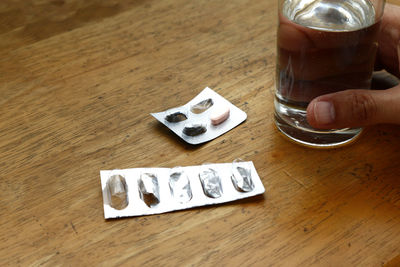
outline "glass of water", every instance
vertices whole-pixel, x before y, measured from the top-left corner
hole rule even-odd
[[[352,142],[360,133],[362,128],[354,128],[322,130],[312,128],[308,123],[306,117],[306,109],[311,100],[318,96],[348,89],[369,89],[373,72],[376,52],[378,47],[377,39],[384,7],[385,0],[279,0],[279,19],[277,37],[277,55],[275,103],[275,122],[278,128],[284,135],[301,144],[314,147],[333,147]]]

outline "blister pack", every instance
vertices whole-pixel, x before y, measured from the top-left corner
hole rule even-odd
[[[246,120],[247,116],[245,112],[241,110],[227,100],[211,89],[206,87],[202,92],[186,104],[179,107],[172,108],[166,111],[150,114],[166,126],[185,141],[191,144],[200,144],[211,140],[227,132]]]
[[[265,189],[252,162],[236,160],[232,163],[205,164],[196,166],[165,168],[138,168],[115,170],[101,170],[100,174],[103,196],[104,215],[106,219],[124,217],[157,214],[196,207],[224,203],[265,193]]]

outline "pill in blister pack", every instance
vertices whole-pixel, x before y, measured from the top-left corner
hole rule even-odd
[[[224,105],[219,105],[210,115],[210,119],[211,123],[215,126],[220,124],[227,120],[230,115],[230,109],[228,106]]]
[[[186,104],[179,107],[172,108],[166,111],[150,114],[166,126],[185,141],[191,144],[200,144],[211,140],[223,134],[232,129],[244,121],[247,117],[246,113],[241,110],[211,89],[207,87],[198,95]]]
[[[252,162],[235,161],[231,163],[207,164],[199,166],[193,166],[169,168],[138,168],[118,170],[100,170],[100,175],[103,193],[104,215],[106,219],[111,218],[156,214],[202,206],[223,203],[250,197],[264,193],[265,189]]]

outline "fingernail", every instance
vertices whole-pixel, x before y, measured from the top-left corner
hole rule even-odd
[[[329,124],[334,122],[335,118],[335,110],[333,104],[329,102],[323,101],[319,101],[314,104],[314,110],[313,108],[315,120],[320,124]]]

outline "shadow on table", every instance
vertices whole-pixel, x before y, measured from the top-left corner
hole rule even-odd
[[[262,205],[266,198],[265,198],[264,194],[242,199],[229,202],[212,205],[208,205],[195,207],[191,208],[167,212],[159,214],[155,214],[138,216],[124,217],[105,219],[105,222],[112,222],[129,219],[130,220],[134,219],[136,221],[141,218],[160,218],[160,216],[169,216],[166,214],[177,213],[193,213],[194,210],[198,213],[205,210],[219,208],[223,208],[223,206],[237,206],[237,208],[242,210],[250,205]]]
[[[183,140],[177,135],[167,127],[161,123],[157,122],[153,122],[155,123],[152,125],[154,130],[160,134],[165,136],[177,145],[179,145],[179,146],[189,150],[195,150],[201,147],[208,142],[196,145],[194,145],[187,143]]]

